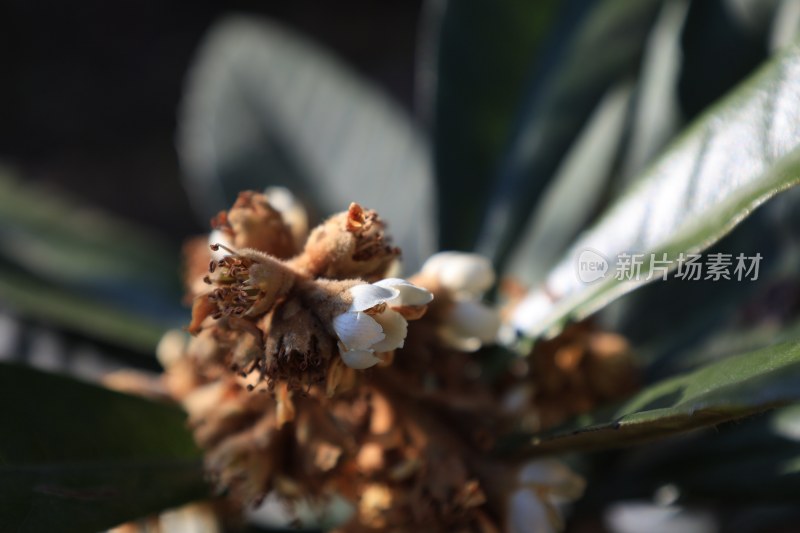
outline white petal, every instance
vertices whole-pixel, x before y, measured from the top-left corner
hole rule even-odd
[[[500,319],[499,314],[496,310],[476,301],[465,299],[456,302],[448,316],[448,322],[459,335],[465,337],[476,337],[484,343],[491,343],[495,341],[497,337],[500,325]]]
[[[443,286],[455,292],[463,292],[475,296],[481,295],[492,286],[495,280],[495,274],[490,260],[483,256],[476,254],[456,252],[442,252],[431,257],[423,267],[422,272],[437,277]]]
[[[433,294],[426,289],[417,286],[403,279],[397,278],[388,278],[379,281],[373,284],[381,287],[399,290],[399,295],[386,303],[391,306],[417,306],[429,304],[433,299]]]
[[[371,350],[349,350],[340,353],[343,361],[348,367],[359,370],[369,368],[381,362],[381,359],[375,356]]]
[[[446,325],[443,327],[439,328],[437,332],[440,338],[444,341],[446,345],[459,351],[466,352],[474,352],[480,349],[482,345],[480,338],[469,336],[465,336],[450,325]]]
[[[542,291],[538,290],[533,290],[527,294],[514,310],[511,319],[511,323],[515,329],[533,336],[542,333],[541,323],[547,316],[554,306],[553,300]]]
[[[449,260],[458,255],[460,252],[446,251],[437,253],[431,256],[426,260],[421,269],[421,273],[438,278],[442,270]]]
[[[293,498],[289,501],[279,495],[278,491],[272,490],[258,507],[249,506],[245,511],[245,515],[248,522],[268,530],[274,530],[278,528],[312,528],[317,524],[329,521],[335,524],[343,523],[349,520],[355,512],[353,505],[341,496],[334,493],[322,498],[312,496]]]
[[[566,464],[554,459],[543,459],[530,462],[523,466],[519,472],[518,477],[520,484],[547,487],[553,495],[566,500],[577,499],[582,494],[585,487],[585,482],[583,478],[571,470]]]
[[[545,505],[533,491],[528,489],[519,489],[512,494],[509,504],[509,508],[508,533],[555,533],[556,530],[549,517],[548,511]]]
[[[214,229],[209,235],[209,245],[220,244],[234,250],[234,246],[228,238],[226,234],[220,230]],[[216,251],[211,250],[211,256],[213,260],[217,261],[231,254],[223,248],[220,248]]]
[[[353,301],[350,308],[351,311],[364,311],[394,298],[399,295],[399,290],[392,288],[383,287],[373,284],[361,284],[351,287],[349,290],[353,298]]]
[[[371,348],[372,345],[383,340],[385,336],[380,325],[371,317],[364,313],[347,312],[334,318],[333,325],[335,332],[347,349],[352,350],[365,350]]]
[[[529,462],[522,467],[518,475],[518,481],[522,484],[534,484],[546,486],[557,484],[564,476],[563,469],[567,468],[561,463],[554,460],[543,459]]]
[[[290,190],[284,187],[275,186],[273,187],[267,187],[264,191],[270,205],[276,210],[283,214],[296,208],[299,204]]]
[[[390,351],[403,346],[405,338],[407,334],[407,322],[404,317],[397,312],[390,310],[386,311],[373,317],[381,326],[385,335],[385,339],[371,346],[377,352],[383,352]]]
[[[610,506],[605,512],[605,523],[610,530],[619,533],[638,533],[644,531],[651,533],[668,533],[678,531],[684,533],[714,533],[721,529],[718,518],[708,511],[697,509],[688,509],[676,506],[663,506],[644,501],[624,501]]]

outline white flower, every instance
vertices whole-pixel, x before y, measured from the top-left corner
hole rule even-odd
[[[484,304],[480,300],[486,290],[492,286],[495,280],[495,274],[490,261],[486,258],[476,254],[457,252],[440,252],[430,257],[422,267],[421,275],[436,279],[440,285],[451,293],[453,300],[453,305],[447,316],[446,323],[439,329],[439,334],[446,343],[456,349],[469,352],[478,350],[483,344],[496,342],[501,322],[497,310]]]
[[[353,300],[347,312],[333,318],[333,327],[340,340],[340,353],[345,365],[357,369],[366,369],[382,361],[374,354],[393,350],[403,346],[407,331],[407,320],[391,307],[414,306],[426,305],[434,298],[430,292],[401,279],[392,278],[382,280],[376,283],[355,285],[348,290]]]
[[[511,496],[509,503],[508,533],[523,533],[531,531],[554,532],[563,529],[563,522],[560,506],[576,499],[582,495],[585,485],[585,480],[573,472],[564,464],[554,459],[532,461],[523,466],[518,473],[518,482],[520,486]]]
[[[422,274],[436,278],[443,287],[457,294],[469,295],[474,298],[480,298],[493,284],[495,280],[495,274],[489,258],[476,254],[449,251],[435,254],[426,261],[421,270]]]
[[[500,325],[500,319],[498,311],[478,301],[466,298],[455,299],[453,306],[448,314],[446,323],[440,328],[439,333],[443,340],[456,349],[468,352],[476,351],[484,344],[491,344],[496,341]]]

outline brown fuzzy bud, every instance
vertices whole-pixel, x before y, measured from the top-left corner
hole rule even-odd
[[[530,376],[535,392],[533,402],[538,411],[542,428],[551,427],[572,416],[586,412],[603,403],[621,398],[635,391],[638,386],[639,375],[627,341],[618,335],[600,331],[589,321],[569,325],[559,336],[536,344],[530,356],[531,368]]]
[[[346,212],[335,215],[314,230],[309,237],[303,253],[291,262],[296,269],[312,277],[322,277],[335,279],[361,278],[367,281],[375,281],[384,277],[395,259],[400,255],[400,250],[390,245],[390,239],[385,233],[385,225],[375,211],[363,209],[360,205],[353,203]]]
[[[245,191],[240,193],[235,203],[226,216],[218,217],[218,229],[225,229],[236,249],[251,248],[282,259],[294,256],[299,250],[295,244],[295,240],[290,227],[286,224],[280,212],[272,207],[267,196],[253,191]]]

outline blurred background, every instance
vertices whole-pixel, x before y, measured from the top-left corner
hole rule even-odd
[[[332,51],[363,76],[373,81],[404,107],[411,109],[419,0],[344,0],[334,3],[305,0],[233,2],[84,2],[77,4],[4,0],[0,5],[0,62],[3,70],[0,99],[0,159],[15,166],[27,180],[41,184],[156,230],[177,245],[188,235],[204,231],[207,223],[191,212],[181,181],[174,140],[178,106],[187,70],[207,28],[225,13],[261,14],[281,22]]]
[[[0,3],[0,61],[3,71],[0,98],[0,164],[8,173],[5,214],[11,222],[0,234],[15,250],[0,261],[0,360],[16,361],[94,381],[113,369],[132,367],[154,372],[160,370],[151,352],[164,327],[184,324],[189,310],[180,306],[179,249],[186,237],[208,231],[208,213],[192,209],[183,183],[176,146],[179,105],[187,83],[187,73],[210,26],[231,13],[263,15],[303,34],[335,55],[410,112],[420,0],[316,2],[310,0],[231,2],[86,2],[75,4],[5,0]],[[96,228],[82,226],[86,214],[95,211],[134,223],[131,243],[120,243],[122,248],[153,239],[151,250],[110,250]],[[106,324],[96,320],[96,303],[115,305],[121,312],[150,315],[150,322],[127,329],[132,315],[119,315]],[[152,256],[149,262],[132,261],[126,272],[105,274],[107,257]],[[77,224],[62,234],[47,234],[65,216]],[[15,203],[32,215],[25,223],[13,212]],[[80,228],[87,230],[88,243],[71,243]],[[86,311],[77,311],[82,302],[74,297],[76,288],[83,293]],[[67,202],[59,207],[40,205],[42,199]],[[31,204],[25,204],[11,190],[30,196]],[[74,260],[76,272],[59,271]],[[163,272],[141,273],[144,267]]]

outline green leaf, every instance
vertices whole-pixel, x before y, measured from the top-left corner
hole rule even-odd
[[[736,426],[730,426],[680,447],[681,456],[679,461],[676,454],[666,457],[653,468],[652,472],[678,484],[686,499],[709,498],[723,498],[727,501],[779,501],[796,502],[796,496],[800,488],[800,448],[799,444],[800,406],[791,406]]]
[[[771,50],[779,50],[791,44],[800,32],[800,4],[792,2],[780,2],[774,11],[773,15],[772,26],[769,39]],[[747,3],[752,5],[756,1],[752,1]]]
[[[631,342],[638,359],[646,367],[648,378],[669,376],[723,356],[770,345],[783,339],[795,338],[788,326],[793,320],[800,298],[800,281],[797,277],[797,265],[800,258],[800,235],[795,231],[800,219],[800,188],[794,188],[769,201],[706,252],[711,253],[744,254],[749,257],[759,253],[764,257],[757,280],[686,281],[672,278],[664,282],[651,284],[625,295],[596,314],[603,327],[623,335]]]
[[[646,42],[640,75],[638,79],[630,135],[622,167],[614,185],[615,193],[623,189],[646,168],[680,129],[685,121],[678,100],[678,81],[682,62],[681,36],[689,5],[688,0],[674,0],[663,4],[653,28]]]
[[[778,502],[794,503],[800,486],[800,406],[792,405],[740,421],[729,423],[643,446],[631,451],[609,468],[597,482],[602,489],[595,491],[594,497],[606,504],[611,501],[649,498],[662,487],[669,484],[675,488],[681,505],[704,502],[708,500],[745,503],[751,506],[760,502],[774,504]],[[594,458],[602,461],[608,454],[599,454]]]
[[[538,435],[520,434],[503,440],[498,452],[528,455],[629,446],[633,444],[743,417],[780,405],[800,400],[800,342],[794,341],[725,359],[690,373],[668,379],[645,388],[620,406],[580,417],[573,423]]]
[[[426,67],[434,69],[435,87],[427,89],[430,100],[421,104],[433,112],[433,136],[434,156],[439,195],[440,246],[444,249],[471,249],[478,231],[482,211],[499,154],[506,140],[533,61],[550,29],[560,2],[553,0],[534,2],[523,0],[499,0],[491,2],[472,0],[448,1],[441,15],[431,8],[439,20],[431,25],[437,25],[438,42],[429,50],[436,57],[421,59]],[[425,82],[429,79],[423,75],[420,82]]]
[[[506,273],[531,286],[541,282],[551,268],[555,265],[583,227],[595,215],[603,200],[605,190],[611,180],[622,142],[632,95],[632,85],[627,83],[616,87],[605,96],[565,158],[557,173],[544,192],[508,263]]]
[[[118,393],[58,376],[42,373],[28,368],[2,364],[0,368],[0,401],[5,407],[0,414],[0,520],[2,531],[31,532],[50,531],[79,532],[100,530],[140,516],[207,496],[200,454],[185,426],[185,416],[178,408]]]
[[[33,187],[15,179],[11,170],[0,168],[0,232],[4,245],[0,250],[0,302],[21,315],[142,352],[152,352],[164,330],[184,323],[189,312],[180,305],[178,254],[157,237],[112,216],[89,209],[61,194]]]
[[[161,337],[169,327],[169,323],[159,322],[156,317],[143,316],[120,309],[103,302],[99,302],[80,293],[54,286],[26,273],[0,266],[0,301],[10,306],[21,316],[32,317],[54,326],[81,334],[93,339],[108,342],[114,345],[128,348],[152,355]]]
[[[698,119],[624,196],[609,208],[597,224],[583,235],[549,276],[544,287],[533,291],[519,307],[513,319],[516,327],[531,336],[556,331],[568,319],[585,317],[622,295],[658,277],[648,278],[653,253],[659,261],[665,253],[669,265],[674,269],[680,253],[699,253],[724,236],[756,208],[772,196],[800,182],[800,104],[800,48],[793,46],[754,75],[742,86]],[[577,275],[578,257],[588,249],[605,257],[609,266],[605,276],[592,283],[583,283]],[[619,253],[640,254],[643,262],[639,279],[616,279],[615,259]]]
[[[489,200],[477,246],[478,251],[494,259],[496,265],[502,266],[510,252],[519,228],[524,225],[540,195],[603,95],[626,75],[633,74],[637,69],[646,37],[662,0],[601,0],[577,3],[578,9],[568,10],[554,41],[548,46],[535,74],[515,131],[495,177],[495,184]]]
[[[202,46],[190,73],[180,121],[179,150],[187,178],[187,189],[198,210],[208,217],[230,204],[240,190],[276,185],[286,186],[324,214],[345,210],[353,200],[378,211],[390,226],[390,231],[403,252],[404,263],[411,272],[435,250],[434,196],[429,155],[421,136],[402,109],[323,50],[285,28],[262,19],[238,16],[225,19],[213,27]]]
[[[180,293],[178,252],[170,247],[157,236],[115,217],[81,205],[61,192],[36,188],[14,178],[11,170],[0,167],[0,234],[4,245],[0,250],[0,260],[25,270],[47,282],[81,292],[96,299],[127,306],[132,311],[149,312],[162,318],[173,319],[181,313],[179,305]]]

